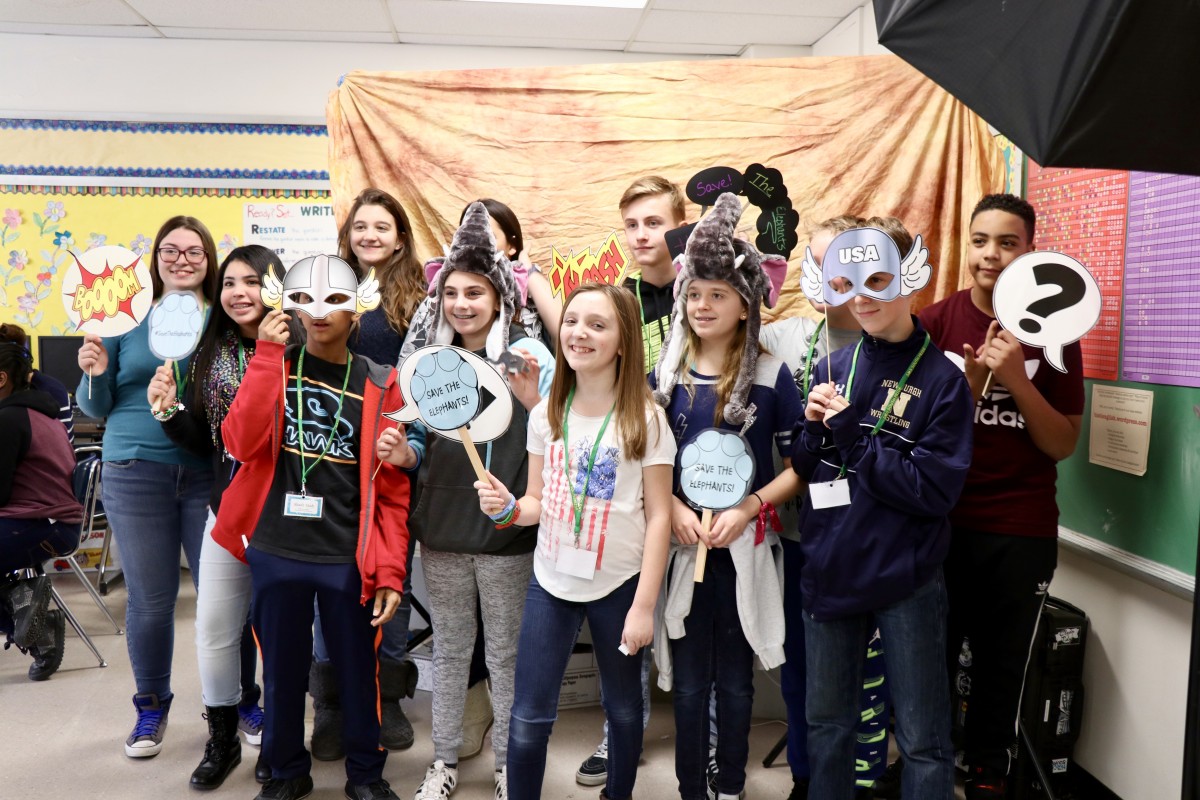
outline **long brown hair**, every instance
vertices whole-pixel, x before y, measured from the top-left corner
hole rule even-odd
[[[724,408],[729,401],[738,378],[747,338],[747,320],[741,319],[724,358],[721,371],[716,383],[716,404],[714,410],[713,426],[718,426],[723,418]],[[685,319],[684,328],[686,335],[681,362],[681,371],[679,382],[684,386],[689,398],[689,405],[695,400],[695,384],[692,378],[690,369],[684,367],[694,363],[700,352],[700,339]],[[730,292],[741,300],[744,309],[747,302],[726,281]]]
[[[160,228],[154,240],[150,256],[149,268],[152,282],[153,297],[156,301],[163,294],[165,286],[158,269],[158,250],[163,239],[176,229],[187,229],[197,234],[201,240],[206,255],[205,274],[202,285],[204,298],[210,304],[216,301],[217,274],[219,263],[214,239],[206,226],[196,218],[184,215],[177,215],[167,220]],[[179,257],[184,258],[181,252]]]
[[[616,360],[615,417],[623,452],[628,459],[639,460],[645,455],[647,444],[647,409],[656,408],[645,375],[639,308],[633,294],[623,288],[603,283],[583,283],[570,293],[563,310],[564,318],[575,298],[590,292],[599,292],[608,299],[616,317],[619,339],[619,355]],[[548,400],[548,420],[553,438],[563,438],[563,426],[567,396],[576,385],[576,377],[565,356],[566,349],[561,344],[556,349],[556,368]],[[655,439],[663,433],[656,426]]]
[[[360,273],[360,280],[365,274],[364,266],[360,265],[350,246],[350,238],[356,214],[361,207],[369,205],[383,207],[392,217],[395,223],[400,246],[385,263],[378,267],[376,276],[381,289],[382,305],[389,324],[397,333],[404,334],[418,305],[426,295],[426,284],[421,263],[412,247],[411,229],[404,209],[391,194],[376,188],[366,188],[358,194],[338,234],[339,255]]]

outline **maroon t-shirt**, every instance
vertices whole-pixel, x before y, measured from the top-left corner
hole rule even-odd
[[[1010,393],[994,379],[989,394],[976,405],[973,459],[964,490],[949,518],[955,527],[1019,536],[1052,537],[1057,536],[1058,510],[1056,499],[1057,463],[1037,447],[1025,426],[1025,421]],[[970,298],[970,290],[962,290],[920,312],[919,319],[933,338],[933,342],[962,368],[963,343],[976,347],[982,345],[992,318],[977,308]],[[1069,372],[1063,374],[1047,362],[1041,349],[1023,345],[1026,371],[1035,387],[1053,408],[1065,415],[1082,415],[1084,407],[1082,351],[1077,341],[1064,349],[1064,362]]]

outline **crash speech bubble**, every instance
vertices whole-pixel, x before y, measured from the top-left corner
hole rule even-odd
[[[133,330],[145,319],[152,305],[152,283],[148,266],[139,255],[123,247],[110,245],[94,248],[81,254],[71,253],[73,261],[64,274],[61,292],[67,316],[77,330],[105,337],[118,336]]]
[[[1063,358],[1063,348],[1087,334],[1099,321],[1102,305],[1102,295],[1095,279],[1083,264],[1067,255],[1046,251],[1036,251],[1020,256],[1003,269],[993,291],[993,305],[997,319],[1019,342],[1043,349],[1048,363],[1061,372],[1067,372]]]

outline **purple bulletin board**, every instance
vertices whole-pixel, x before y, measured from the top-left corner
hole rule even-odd
[[[1130,173],[1125,269],[1122,379],[1130,381],[1192,387],[1200,386],[1200,269],[1200,177],[1134,172]]]

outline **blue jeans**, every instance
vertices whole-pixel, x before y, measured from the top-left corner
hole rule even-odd
[[[753,699],[753,651],[743,634],[736,601],[736,571],[728,549],[719,548],[709,551],[703,582],[695,584],[691,610],[685,620],[685,636],[671,641],[671,656],[674,669],[674,708],[676,731],[676,773],[682,800],[705,800],[707,793],[706,773],[709,750],[710,695],[715,689],[717,708],[717,741],[718,791],[738,795],[744,787]]]
[[[538,800],[541,796],[548,742],[556,717],[561,684],[574,643],[586,617],[591,632],[602,689],[602,703],[610,729],[606,795],[613,800],[624,800],[632,795],[643,739],[643,706],[641,684],[642,655],[626,656],[618,651],[627,614],[632,605],[639,579],[635,575],[608,595],[583,604],[554,597],[541,587],[535,576],[531,579],[526,597],[523,621],[518,645],[514,702],[510,721],[507,763],[510,800]]]
[[[859,724],[863,669],[863,645],[877,624],[887,647],[887,679],[890,684],[896,719],[896,740],[905,761],[901,792],[904,797],[925,800],[954,800],[953,749],[950,738],[950,703],[945,661],[945,638],[947,605],[944,581],[940,569],[935,578],[906,598],[877,611],[836,620],[816,621],[808,613],[804,616],[807,680],[808,755],[811,767],[810,797],[814,800],[852,800],[855,790],[855,731]]]
[[[48,519],[28,519],[0,518],[0,577],[17,570],[35,567],[50,559],[74,549],[81,534],[80,523],[52,522]]]
[[[407,572],[402,587],[402,599],[392,619],[382,626],[382,639],[378,653],[380,659],[400,662],[404,660],[407,654],[412,607],[410,598],[414,551],[417,537],[410,536],[407,558]],[[320,662],[328,662],[331,658],[327,649],[321,624],[320,611],[315,609],[314,644],[313,653],[315,659]]]
[[[213,479],[211,471],[140,460],[106,461],[102,481],[102,497],[108,520],[118,544],[122,569],[127,588],[126,643],[138,693],[153,693],[164,699],[171,696],[171,668],[174,645],[175,609],[180,580],[180,548],[185,553],[194,585],[198,580],[201,546],[207,518],[207,506]]]

